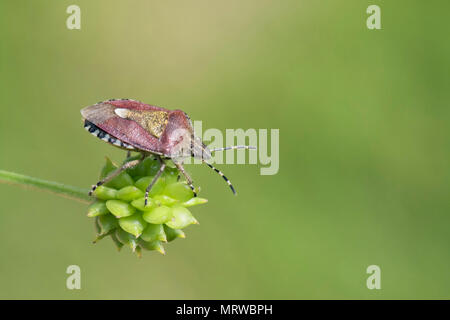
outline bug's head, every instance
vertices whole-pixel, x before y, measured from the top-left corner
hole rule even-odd
[[[163,139],[167,147],[167,154],[170,154],[173,159],[177,159],[192,157],[200,159],[207,160],[211,158],[211,152],[202,141],[199,137],[195,136],[192,122],[187,114],[179,109],[171,112],[166,130],[165,136]]]

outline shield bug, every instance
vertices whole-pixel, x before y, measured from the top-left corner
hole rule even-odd
[[[171,110],[128,99],[110,99],[82,109],[81,114],[84,121],[84,128],[92,134],[106,142],[124,150],[139,152],[143,156],[139,159],[130,161],[93,186],[89,194],[92,195],[96,188],[111,180],[124,170],[136,166],[148,156],[155,156],[160,163],[160,168],[146,189],[145,196],[145,204],[147,204],[149,192],[164,170],[166,166],[165,160],[172,160],[175,165],[184,176],[195,197],[196,193],[192,180],[183,167],[183,159],[190,157],[198,158],[212,169],[222,176],[235,195],[235,190],[230,181],[222,172],[206,161],[211,158],[212,152],[234,149],[255,149],[255,147],[245,146],[234,146],[209,150],[199,137],[194,136],[194,132],[190,118],[186,113],[180,110]]]

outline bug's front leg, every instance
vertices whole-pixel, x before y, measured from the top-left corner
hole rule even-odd
[[[193,182],[191,178],[185,170],[182,164],[183,163],[178,163],[174,162],[175,165],[178,169],[184,176],[186,180],[187,183],[191,189],[193,193],[194,197],[197,197],[197,192],[196,194],[195,188],[193,184]]]
[[[158,161],[159,159],[160,165],[161,165],[159,170],[149,185],[147,186],[145,194],[145,199],[144,206],[147,206],[148,200],[149,192],[153,186],[160,177],[164,170],[166,166],[166,163],[162,160],[160,156],[157,156]]]
[[[127,169],[134,167],[139,164],[142,160],[143,159],[138,159],[126,163],[111,174],[98,182],[96,183],[98,184],[93,185],[91,191],[89,192],[89,196],[91,196],[96,189],[100,186],[110,181],[122,172]]]

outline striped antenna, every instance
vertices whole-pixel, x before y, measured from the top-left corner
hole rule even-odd
[[[212,169],[221,176],[226,181],[235,196],[237,194],[230,180],[219,170],[213,166],[209,163],[202,159],[203,164],[204,163]]]
[[[256,150],[256,147],[252,146],[229,146],[231,147],[218,148],[210,150],[210,152],[225,151],[227,150],[242,149]]]

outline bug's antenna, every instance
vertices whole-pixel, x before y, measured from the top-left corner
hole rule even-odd
[[[252,146],[245,146],[239,145],[241,146],[232,146],[221,148],[211,149],[210,152],[224,151],[228,150],[239,149],[243,149],[256,150],[256,147]]]
[[[204,163],[212,169],[221,176],[226,181],[235,196],[237,194],[230,180],[219,170],[213,166],[209,163],[202,159],[203,164]]]

